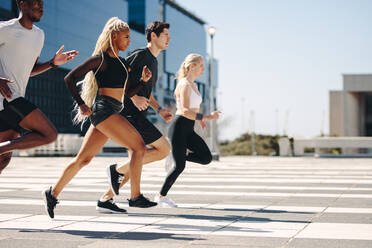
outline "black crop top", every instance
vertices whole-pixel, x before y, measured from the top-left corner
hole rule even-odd
[[[123,88],[128,75],[122,64],[123,63],[127,69],[128,70],[130,70],[129,67],[124,58],[119,57],[122,63],[116,58],[110,57],[107,53],[103,53],[104,60],[101,66],[101,67],[98,71],[95,76],[98,84],[98,88]],[[101,55],[96,55],[99,56],[102,60],[102,55],[100,54]]]
[[[80,105],[84,103],[77,89],[75,82],[82,79],[87,73],[91,71],[96,74],[95,76],[98,84],[98,88],[123,88],[128,75],[123,66],[117,58],[110,57],[107,53],[103,53],[103,62],[102,59],[102,54],[96,55],[89,58],[82,64],[78,66],[68,73],[65,78],[65,81],[70,92],[75,101]],[[144,84],[139,78],[139,84],[135,87],[130,89],[128,88],[125,89],[125,96],[131,97],[141,90]],[[130,74],[131,69],[125,59],[119,57],[121,61],[126,67],[131,78]]]

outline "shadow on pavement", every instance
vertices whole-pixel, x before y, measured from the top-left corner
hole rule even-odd
[[[246,221],[259,222],[276,222],[297,223],[308,223],[308,221],[296,220],[287,220],[279,219],[277,220],[269,218],[256,217],[242,216],[236,215],[214,216],[208,215],[188,214],[190,215],[184,214],[155,214],[151,213],[151,214],[142,213],[140,214],[129,214],[129,216],[147,217],[170,218],[181,218],[193,220],[201,220],[222,221],[238,221],[236,220],[248,222]]]
[[[121,233],[119,232],[99,232],[95,231],[63,230],[47,230],[27,229],[23,229],[19,232],[32,233],[32,232],[43,233],[60,233],[74,235],[81,236],[85,238],[98,239],[123,240],[150,240],[169,239],[187,241],[204,240],[206,239],[200,238],[187,237],[183,234],[164,233],[130,232]],[[16,229],[8,229],[11,230],[18,230]]]
[[[205,207],[201,208],[193,207],[187,207],[181,209],[188,209],[207,210],[219,211],[244,212],[248,212],[267,213],[279,213],[298,214],[316,214],[316,212],[308,212],[294,211],[276,210],[270,209],[272,210],[262,209],[246,209],[228,208],[211,208]]]

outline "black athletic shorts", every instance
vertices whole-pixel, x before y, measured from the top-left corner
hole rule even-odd
[[[96,127],[97,125],[105,120],[112,115],[118,113],[122,110],[123,106],[123,104],[119,101],[114,98],[104,95],[97,95],[92,107],[92,113],[89,117],[90,120],[92,124]]]
[[[126,114],[124,110],[119,113],[126,118],[136,129],[139,133],[144,141],[146,145],[150,144],[154,142],[163,136],[161,132],[143,115],[141,114],[134,115]]]
[[[24,98],[23,97],[19,97],[14,100],[10,102],[9,102],[5,99],[3,100],[3,104],[4,108],[0,113],[0,132],[6,131],[11,129],[19,132],[23,129],[18,124],[29,114],[34,110],[38,108],[33,104]]]

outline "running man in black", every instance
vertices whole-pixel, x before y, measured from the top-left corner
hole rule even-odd
[[[126,59],[132,70],[133,79],[128,82],[127,86],[129,89],[138,88],[140,85],[139,81],[141,69],[146,66],[151,70],[152,76],[148,83],[142,84],[142,87],[137,94],[131,97],[125,97],[124,102],[124,107],[121,113],[136,129],[142,137],[146,145],[152,148],[146,150],[142,163],[146,164],[163,159],[170,153],[170,145],[166,138],[161,133],[146,117],[147,111],[149,104],[166,122],[170,122],[174,118],[170,110],[161,107],[152,94],[152,90],[157,81],[158,73],[158,63],[156,58],[162,50],[166,50],[170,41],[169,28],[169,24],[155,21],[149,24],[146,29],[147,47],[133,51]],[[131,176],[129,172],[129,164],[127,163],[117,169],[123,171],[124,180],[120,182],[112,180],[111,188],[100,198],[101,202],[110,199],[115,195],[119,193],[119,188],[127,182]],[[115,175],[116,168],[116,164],[110,166],[113,175]],[[129,150],[130,155],[133,153]],[[131,205],[131,200],[128,204]]]
[[[120,113],[123,107],[122,99],[124,94],[125,85],[129,80],[131,68],[124,59],[118,56],[119,51],[125,51],[130,43],[130,33],[129,26],[117,17],[112,17],[106,24],[102,32],[97,41],[93,55],[82,64],[72,70],[65,78],[66,84],[78,106],[79,111],[75,119],[77,123],[83,121],[89,116],[91,125],[84,138],[83,144],[78,154],[66,168],[54,187],[51,187],[43,192],[43,197],[46,204],[46,209],[49,216],[54,219],[54,208],[58,202],[57,197],[63,189],[85,164],[96,155],[106,142],[108,138],[132,151],[132,155],[130,161],[130,172],[132,177],[131,184],[131,200],[136,207],[151,207],[157,204],[150,201],[141,194],[140,187],[140,182],[142,167],[142,161],[146,147],[140,135],[133,127]],[[141,70],[138,87],[127,90],[126,94],[130,96],[134,95],[151,77],[151,72],[145,66]],[[99,205],[106,209],[109,206],[118,212],[125,213],[126,211],[116,206],[112,198],[105,202],[99,202]],[[76,81],[85,75],[83,83],[81,97],[77,90]],[[81,160],[82,156],[79,154],[85,154],[90,159],[86,160]],[[116,176],[115,181],[120,180]]]
[[[178,207],[167,195],[168,191],[185,168],[186,161],[203,164],[210,164],[212,157],[210,150],[204,141],[194,130],[195,119],[196,119],[204,130],[206,125],[204,121],[209,120],[215,120],[219,118],[219,111],[212,112],[209,116],[198,113],[202,99],[194,80],[202,75],[204,70],[204,64],[202,56],[197,54],[189,54],[185,59],[178,72],[178,83],[174,93],[175,95],[177,108],[176,117],[170,128],[170,136],[172,147],[172,154],[174,159],[175,165],[170,171],[162,187],[159,195],[155,197],[155,201],[158,202],[159,206]],[[187,154],[187,148],[189,151]]]
[[[44,32],[33,23],[39,22],[44,13],[43,0],[17,0],[16,2],[20,11],[20,17],[4,22],[0,22],[0,173],[10,162],[13,150],[20,149],[27,149],[47,144],[53,142],[57,137],[57,131],[54,126],[42,112],[35,105],[24,98],[29,78],[44,72],[55,66],[64,64],[74,58],[79,53],[76,51],[63,52],[64,46],[60,48],[52,59],[48,62],[39,64],[38,61],[44,42]],[[28,130],[29,132],[19,137],[22,128]]]

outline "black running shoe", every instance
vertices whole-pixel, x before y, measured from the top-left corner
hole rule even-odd
[[[153,202],[149,200],[149,199],[145,197],[141,194],[136,198],[132,199],[128,199],[129,205],[131,207],[147,208],[156,206],[158,204],[155,202]]]
[[[97,211],[103,213],[127,213],[127,211],[125,209],[121,208],[118,207],[115,203],[112,198],[110,200],[104,201],[98,200],[96,208]]]
[[[57,198],[52,194],[52,187],[50,187],[50,188],[43,191],[42,194],[43,199],[45,204],[45,209],[50,218],[54,219],[54,209],[59,202]]]
[[[115,195],[119,195],[119,191],[120,185],[124,178],[124,174],[119,173],[116,169],[116,164],[114,164],[107,167],[107,172],[108,180],[110,187],[114,193]]]

